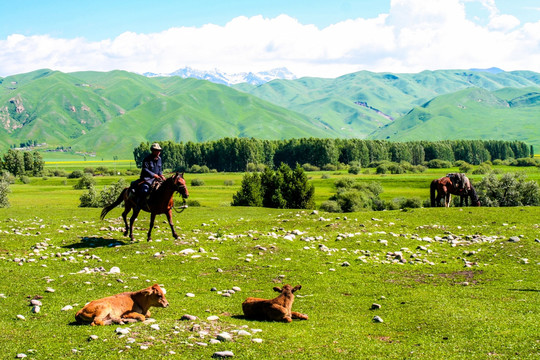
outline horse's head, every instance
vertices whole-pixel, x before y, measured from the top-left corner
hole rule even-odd
[[[175,188],[175,190],[179,192],[182,196],[182,198],[186,199],[189,197],[189,193],[187,187],[184,177],[184,173],[176,173],[173,177]]]
[[[471,183],[470,188],[469,190],[468,190],[472,205],[473,206],[481,207],[479,206],[481,206],[478,195],[475,189]]]

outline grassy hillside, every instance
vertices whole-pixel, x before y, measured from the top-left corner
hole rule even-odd
[[[350,74],[333,79],[304,78],[292,81],[278,80],[259,86],[244,84],[236,85],[237,88],[286,108],[308,115],[325,123],[344,137],[352,136],[363,137],[383,126],[391,123],[391,119],[396,119],[406,114],[415,106],[419,106],[440,95],[451,93],[472,87],[478,87],[491,91],[508,87],[519,88],[540,85],[540,74],[526,71],[505,72],[494,74],[486,72],[459,70],[440,70],[409,74],[376,73],[365,71]]]
[[[526,71],[492,73],[488,72],[457,70],[426,71],[415,74],[375,73],[364,71],[346,75],[335,79],[305,78],[294,80],[276,80],[260,86],[241,84],[231,88],[206,81],[176,77],[150,78],[124,71],[63,73],[46,69],[0,79],[0,150],[31,140],[53,147],[70,146],[79,152],[97,152],[99,157],[113,155],[130,158],[132,149],[142,141],[170,140],[179,141],[203,141],[227,137],[255,137],[265,139],[279,139],[299,137],[329,137],[386,138],[399,140],[461,138],[506,139],[511,138],[537,144],[537,133],[533,123],[539,99],[540,74]],[[483,102],[473,100],[477,95]]]
[[[279,139],[295,137],[337,137],[337,133],[328,129],[320,122],[230,88],[205,81],[178,78],[150,78],[123,71],[101,72],[79,72],[67,74],[48,70],[42,70],[3,79],[0,85],[0,148],[32,140],[52,146],[72,146],[74,150],[107,154],[113,152],[120,157],[131,157],[132,149],[142,141],[168,140],[183,141],[198,141],[215,139],[227,136],[256,137],[268,139]]]
[[[471,139],[504,139],[509,140],[518,139],[533,145],[536,149],[540,148],[540,130],[539,126],[540,102],[540,88],[525,88],[521,89],[507,88],[492,92],[478,88],[469,88],[451,94],[439,96],[419,107],[414,108],[411,112],[369,136],[375,139],[386,139],[399,141],[416,140]]]

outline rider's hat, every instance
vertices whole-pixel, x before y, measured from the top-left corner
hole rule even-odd
[[[153,143],[150,148],[152,150],[157,150],[161,151],[162,149],[159,144],[160,143]]]

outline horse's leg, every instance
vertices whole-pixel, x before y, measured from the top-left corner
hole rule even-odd
[[[140,211],[140,208],[136,207],[133,209],[133,213],[130,219],[129,234],[131,241],[134,241],[133,232],[133,225]]]
[[[129,231],[129,228],[127,220],[127,216],[131,210],[131,206],[125,200],[125,209],[123,213],[122,212],[122,217],[124,221],[125,226],[125,230],[123,234],[125,236],[127,236]]]
[[[148,242],[152,241],[151,237],[151,233],[154,226],[155,216],[156,218],[156,213],[152,212],[151,215],[150,220],[149,231],[148,229],[147,240]]]
[[[450,207],[451,198],[451,194],[449,193],[447,193],[445,199],[445,207]]]
[[[167,219],[171,228],[172,234],[175,239],[178,239],[178,236],[176,232],[175,231],[173,222],[172,217],[172,209],[170,209],[166,214]]]

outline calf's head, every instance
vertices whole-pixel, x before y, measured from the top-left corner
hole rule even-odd
[[[153,286],[142,290],[142,292],[147,300],[149,306],[158,307],[168,307],[169,304],[165,297],[165,293],[158,284],[154,284]]]
[[[284,288],[274,287],[273,290],[275,291],[283,294],[284,295],[291,295],[298,290],[299,290],[303,287],[300,285],[298,285],[293,288],[291,285],[287,284],[282,287]]]

